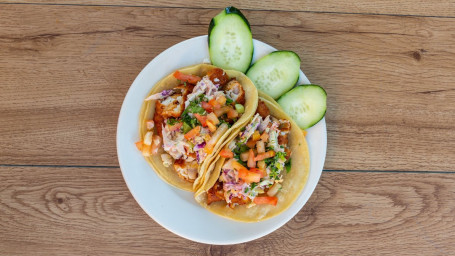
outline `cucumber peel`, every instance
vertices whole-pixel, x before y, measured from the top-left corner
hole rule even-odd
[[[311,127],[320,121],[325,115],[327,107],[326,105],[327,97],[326,91],[319,85],[310,84],[308,85],[300,85],[294,88],[279,98],[277,102],[286,113],[293,118],[300,128],[305,129]]]
[[[301,61],[298,55],[291,51],[275,51],[263,57],[253,64],[246,74],[253,82],[257,88],[273,98],[276,99],[289,90],[296,84],[299,78],[300,66]]]
[[[226,69],[237,70],[245,73],[251,65],[254,50],[251,30],[249,22],[241,12],[235,7],[231,6],[226,8],[211,20],[208,31],[208,42],[210,58],[212,64],[221,68]]]

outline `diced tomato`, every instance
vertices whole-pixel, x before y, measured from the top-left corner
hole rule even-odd
[[[203,101],[201,102],[202,108],[203,108],[208,112],[213,112],[213,106],[207,102]]]
[[[206,120],[207,122],[207,116],[203,116],[199,114],[195,113],[194,114],[194,115],[198,121],[202,124],[203,127],[206,127],[207,125]]]
[[[238,112],[231,107],[229,107],[229,109],[227,113],[227,117],[230,119],[233,119],[238,117],[239,116]]]
[[[221,106],[221,105],[218,101],[217,102],[215,98],[212,98],[208,103],[214,107],[216,110],[216,108],[220,108]]]
[[[259,154],[253,159],[256,161],[258,161],[273,157],[275,156],[275,151],[271,150],[269,151],[268,151],[264,153]]]
[[[199,134],[201,129],[201,126],[197,126],[184,135],[185,139],[189,140]]]
[[[180,130],[180,129],[183,125],[183,122],[179,122],[169,127],[170,132],[171,131],[175,131]]]
[[[267,171],[266,173],[265,169],[252,168],[251,167],[249,171],[252,172],[260,174],[261,179],[262,178],[267,176]]]
[[[214,110],[214,114],[218,117],[219,117],[224,114],[228,112],[230,108],[227,106],[223,106],[223,107],[217,109],[215,108]]]
[[[136,146],[139,151],[142,151],[143,143],[142,141],[139,141],[135,143]]]
[[[201,80],[201,77],[193,75],[181,73],[180,71],[175,71],[173,75],[175,78],[184,82],[189,82],[187,83],[195,84]]]
[[[254,160],[255,156],[253,150],[251,149],[250,148],[248,157],[247,166],[250,168],[255,168],[256,166],[256,161]]]
[[[254,198],[253,202],[258,205],[265,204],[273,205],[275,206],[277,204],[278,198],[274,196],[273,197],[265,196],[259,196]]]
[[[226,158],[233,158],[234,156],[233,152],[228,148],[224,148],[226,149],[222,149],[220,152],[220,156]]]
[[[217,128],[212,122],[207,120],[206,123],[210,132],[214,133],[217,129]]]
[[[242,169],[238,170],[238,177],[248,183],[257,182],[261,181],[260,180],[260,174],[253,172],[249,171],[245,168],[240,168]]]
[[[161,145],[162,139],[159,135],[154,135],[153,138],[153,142],[151,146],[151,154],[153,155],[157,154],[159,149]]]
[[[267,141],[269,137],[269,135],[265,132],[263,132],[263,133],[260,138],[261,138],[262,141],[267,142]]]
[[[250,148],[254,148],[256,144],[256,142],[250,138],[247,142],[246,145],[247,146]]]

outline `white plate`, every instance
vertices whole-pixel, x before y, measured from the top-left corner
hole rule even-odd
[[[147,214],[163,227],[184,238],[203,243],[212,244],[234,244],[250,241],[269,234],[283,225],[299,212],[311,195],[315,188],[321,175],[326,153],[326,124],[324,119],[308,131],[307,139],[309,145],[311,164],[309,179],[302,193],[289,209],[276,217],[257,223],[246,223],[229,220],[216,215],[204,209],[195,202],[192,193],[176,189],[162,181],[155,173],[137,150],[134,143],[139,139],[138,126],[140,109],[144,99],[153,85],[163,77],[180,68],[200,63],[209,58],[207,42],[207,36],[200,36],[179,43],[167,49],[151,61],[140,73],[131,86],[124,100],[119,117],[117,131],[117,147],[118,157],[123,176],[130,191],[135,199]],[[254,40],[254,55],[253,62],[259,58],[276,49],[258,40]],[[304,74],[300,72],[299,83],[310,83]]]

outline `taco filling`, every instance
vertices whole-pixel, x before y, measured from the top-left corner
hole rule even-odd
[[[165,167],[173,166],[179,177],[192,183],[197,178],[199,166],[214,149],[216,143],[240,117],[245,111],[245,91],[241,84],[234,78],[230,79],[223,69],[215,68],[207,72],[205,76],[201,77],[177,71],[172,75],[181,82],[177,87],[154,94],[144,100],[155,100],[155,112],[152,120],[146,120],[147,130],[143,140],[137,143],[139,149],[145,157],[158,154],[158,150],[162,147],[161,158]]]
[[[283,119],[278,119],[270,115],[270,111],[264,102],[259,101],[256,115],[239,133],[237,137],[224,148],[220,152],[220,156],[227,159],[221,169],[219,177],[215,184],[207,192],[207,204],[209,205],[214,202],[223,201],[231,208],[235,208],[235,206],[245,204],[249,207],[262,204],[276,205],[278,201],[277,193],[281,190],[282,186],[284,172],[289,171],[291,162],[290,159],[291,153],[290,146],[288,142],[288,135],[291,129],[291,124],[289,120]]]

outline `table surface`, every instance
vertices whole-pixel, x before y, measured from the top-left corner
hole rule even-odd
[[[227,4],[222,1],[192,1],[68,0],[26,0],[0,2],[0,255],[181,255],[215,255],[236,254],[287,255],[291,253],[306,255],[450,255],[455,248],[455,1],[428,1],[347,0],[343,1],[232,1],[249,19],[254,37],[277,48],[295,51],[301,56],[303,71],[312,82],[322,85],[328,93],[328,110],[327,114],[328,144],[326,163],[318,186],[307,204],[288,224],[263,238],[239,245],[221,246],[201,244],[178,237],[157,224],[142,211],[129,192],[122,177],[116,155],[115,138],[117,120],[122,101],[131,83],[144,66],[160,52],[180,41],[207,33],[209,21]]]

